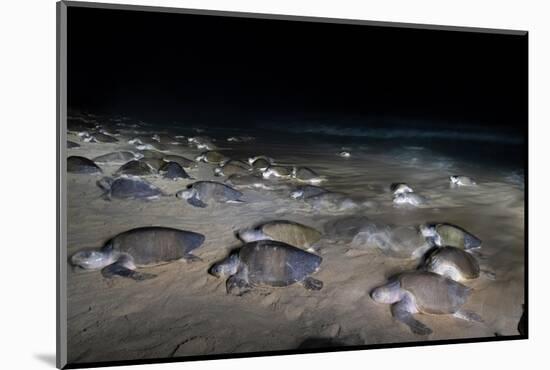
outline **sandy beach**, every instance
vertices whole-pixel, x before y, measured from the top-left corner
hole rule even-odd
[[[361,206],[353,210],[332,212],[314,210],[304,202],[291,199],[288,190],[244,189],[244,204],[216,204],[197,209],[173,194],[197,180],[225,181],[223,177],[215,177],[212,164],[202,163],[187,172],[196,180],[168,180],[156,175],[145,178],[168,194],[154,201],[105,199],[96,183],[103,175],[68,174],[68,256],[84,248],[99,248],[117,234],[137,227],[161,225],[205,234],[205,243],[193,253],[203,260],[191,263],[175,262],[144,269],[158,277],[140,282],[122,278],[105,279],[99,271],[80,272],[69,269],[67,285],[68,299],[68,362],[75,363],[282,350],[333,345],[344,346],[415,341],[516,335],[524,297],[524,187],[520,169],[499,166],[448,154],[407,140],[378,142],[355,140],[347,142],[326,136],[302,137],[253,133],[254,140],[243,142],[227,142],[228,134],[208,130],[200,134],[213,138],[218,151],[233,159],[244,159],[256,155],[268,155],[281,164],[308,167],[327,178],[322,186],[329,190],[347,193]],[[368,294],[396,273],[417,268],[419,260],[392,257],[375,248],[366,248],[352,243],[353,235],[343,235],[334,226],[337,221],[345,222],[353,217],[383,224],[416,226],[430,222],[446,222],[461,226],[482,240],[483,265],[495,273],[495,280],[482,277],[467,283],[474,290],[465,307],[481,315],[485,323],[468,322],[447,316],[418,315],[418,319],[433,329],[433,334],[419,337],[392,317],[389,306],[374,302]],[[298,284],[276,289],[258,289],[241,297],[226,294],[225,280],[207,274],[208,268],[242,243],[235,236],[236,231],[270,220],[290,220],[313,227],[324,233],[317,248],[324,261],[315,277],[325,283],[320,291],[308,291]],[[70,133],[67,138],[81,147],[68,149],[67,154],[90,158],[120,150],[139,151],[127,141],[136,135],[150,136],[156,133],[176,136],[182,134],[168,129],[155,131],[149,126],[122,128],[110,121],[118,130],[117,143],[82,142],[76,134]],[[395,182],[406,182],[429,201],[420,207],[399,207],[393,203],[389,185]],[[192,159],[203,151],[190,147],[183,139],[179,145],[168,144],[162,153],[181,155]],[[453,188],[449,184],[449,175],[464,174],[476,179],[476,187]],[[100,164],[104,176],[111,176],[121,164]],[[351,157],[343,158],[336,154],[343,149],[349,150]],[[191,135],[190,127],[184,136]]]

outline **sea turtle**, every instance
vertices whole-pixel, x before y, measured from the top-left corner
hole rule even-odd
[[[80,251],[71,256],[71,263],[75,266],[88,270],[102,270],[102,275],[107,278],[118,276],[130,278],[139,281],[156,277],[156,275],[135,271],[137,267],[152,266],[178,260],[192,261],[201,260],[190,253],[203,244],[205,237],[201,234],[189,231],[163,227],[143,227],[130,230],[117,235],[106,243],[101,249]]]
[[[131,152],[127,151],[119,151],[105,154],[94,158],[95,163],[105,163],[122,164],[126,163],[131,160],[138,159],[141,157],[141,154],[135,154]]]
[[[67,148],[70,149],[75,148],[79,148],[80,146],[81,145],[72,141],[67,140]]]
[[[275,165],[271,165],[262,173],[262,177],[266,179],[275,178],[290,178],[292,175],[294,168],[292,167]]]
[[[206,136],[197,136],[193,137],[190,137],[187,139],[189,144],[196,147],[198,149],[214,150],[216,147],[213,143],[211,138],[210,138]]]
[[[220,203],[244,203],[240,199],[243,195],[242,193],[225,184],[211,181],[199,181],[192,184],[188,185],[187,189],[178,191],[175,195],[179,198],[186,199],[189,204],[193,206],[203,208],[207,207],[207,203],[212,201]]]
[[[465,250],[469,250],[481,248],[482,241],[471,233],[458,226],[446,223],[440,223],[436,224],[423,224],[420,228],[425,238],[432,244],[439,247],[446,246],[450,246],[460,248]]]
[[[96,165],[93,161],[87,158],[79,156],[71,156],[67,158],[67,172],[81,174],[98,174],[102,173],[101,168]]]
[[[475,186],[476,182],[471,178],[466,176],[454,175],[449,177],[451,185],[462,186]]]
[[[167,162],[174,162],[178,163],[181,167],[186,168],[195,168],[197,165],[195,161],[186,158],[182,156],[176,155],[167,155],[162,159]]]
[[[433,272],[459,282],[478,278],[480,275],[480,267],[478,261],[469,253],[459,248],[446,246],[439,248],[435,248],[429,253],[421,267],[422,270]]]
[[[219,167],[214,168],[214,172],[215,176],[229,176],[237,174],[238,175],[249,175],[251,168],[246,166],[245,162],[241,162],[242,164],[237,163],[241,161],[239,161],[232,160]]]
[[[122,177],[115,179],[109,177],[105,177],[97,182],[97,185],[105,191],[103,195],[106,200],[110,200],[111,198],[128,199],[145,199],[149,200],[157,198],[164,194],[160,189],[144,180],[138,178],[126,177]]]
[[[295,222],[284,220],[275,220],[261,224],[253,228],[245,229],[238,232],[238,236],[244,243],[261,240],[273,240],[283,242],[298,247],[313,250],[313,245],[321,239],[322,234],[314,228]]]
[[[299,181],[314,184],[322,183],[321,182],[325,179],[317,174],[317,173],[310,169],[306,167],[295,167],[297,168],[293,168],[292,175],[293,178]]]
[[[324,286],[322,282],[310,276],[319,270],[322,261],[321,257],[290,245],[281,242],[269,240],[262,240],[247,243],[237,250],[233,252],[224,260],[215,264],[209,269],[209,273],[218,277],[230,276],[226,282],[226,289],[229,294],[241,295],[249,291],[255,286],[284,287],[300,282],[307,290],[319,290]]]
[[[142,158],[141,161],[147,164],[152,167],[155,171],[159,171],[167,162],[162,159],[152,158]]]
[[[404,183],[394,183],[390,185],[390,189],[395,197],[396,196],[399,194],[407,193],[411,193],[415,192],[413,190],[408,184]]]
[[[144,159],[162,159],[166,156],[164,154],[155,150],[141,150],[140,152],[142,155]]]
[[[393,199],[393,202],[398,205],[404,205],[419,206],[423,205],[427,203],[427,199],[424,197],[417,194],[413,192],[405,192],[397,194]]]
[[[371,222],[367,222],[358,230],[351,243],[352,248],[359,249],[364,249],[377,248],[383,253],[393,258],[410,259],[417,259],[423,256],[431,247],[426,241],[422,234],[416,226],[404,225],[387,225]]]
[[[425,335],[431,334],[432,330],[422,323],[413,318],[413,314],[420,313],[435,315],[452,315],[463,320],[482,322],[481,318],[474,313],[461,308],[467,302],[472,290],[468,287],[446,277],[430,272],[420,271],[402,273],[390,279],[389,283],[375,289],[371,293],[372,299],[379,303],[392,304],[391,309],[393,317],[407,325],[414,334]]]
[[[163,175],[164,178],[175,180],[182,179],[192,179],[179,164],[175,162],[165,162],[165,163],[160,169],[159,173]]]
[[[249,164],[253,167],[254,170],[263,171],[264,171],[274,162],[271,158],[263,156],[258,156],[256,157],[252,157],[248,159]]]
[[[117,175],[125,175],[140,176],[144,176],[156,174],[156,170],[142,159],[140,160],[133,160],[121,166],[116,172]]]
[[[298,187],[293,191],[291,192],[290,197],[294,199],[306,199],[313,196],[328,192],[329,191],[321,187],[313,185],[303,185]]]
[[[348,151],[340,151],[338,154],[338,156],[345,158],[349,158],[351,155],[352,154]]]
[[[168,146],[156,142],[153,144],[137,144],[136,147],[138,150],[142,150],[161,151],[166,151],[169,149]]]
[[[222,154],[216,151],[207,151],[202,153],[194,159],[197,160],[195,161],[202,162],[216,164],[220,164],[225,162],[230,159],[229,158]]]
[[[357,208],[359,205],[351,198],[347,195],[342,193],[334,192],[324,192],[319,194],[305,198],[304,201],[311,206],[314,210],[321,211],[333,211],[340,212],[349,210]]]
[[[100,132],[95,132],[97,133],[92,134],[92,140],[93,142],[104,143],[114,143],[119,141],[118,139],[114,137]]]
[[[277,184],[272,181],[269,181],[257,176],[250,174],[246,175],[238,174],[233,174],[228,177],[225,182],[229,185],[241,188],[263,189],[266,190],[274,190],[282,186],[282,184]]]
[[[364,216],[347,216],[339,218],[333,219],[326,222],[324,226],[324,230],[325,234],[336,240],[349,242],[362,230],[364,230],[366,226],[370,225],[372,222],[368,217]]]

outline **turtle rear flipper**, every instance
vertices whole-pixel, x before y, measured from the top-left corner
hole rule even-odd
[[[394,318],[408,326],[412,332],[418,335],[428,335],[432,333],[432,330],[424,324],[417,320],[413,318],[410,308],[411,304],[414,304],[408,298],[404,298],[404,299],[392,305],[391,308],[392,314]]]
[[[118,263],[114,263],[102,269],[102,275],[106,278],[112,278],[115,276],[119,276],[134,279],[132,280],[140,281],[147,280],[156,277],[154,274],[142,273],[136,271],[128,268]]]
[[[452,315],[455,317],[463,320],[475,322],[482,323],[484,322],[480,315],[474,312],[470,311],[463,310],[459,310]]]
[[[323,286],[323,282],[319,280],[315,279],[311,277],[308,277],[301,282],[305,289],[314,291],[318,290],[321,290]]]
[[[244,294],[249,292],[253,287],[244,279],[238,275],[233,275],[228,278],[226,282],[226,289],[228,294],[240,296]]]
[[[189,198],[188,197],[187,202],[191,205],[195,207],[204,208],[208,207],[206,206],[208,205],[195,196]]]

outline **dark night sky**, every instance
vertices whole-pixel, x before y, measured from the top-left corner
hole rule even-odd
[[[488,125],[495,128],[523,130],[527,122],[527,36],[422,30],[304,22],[79,8],[69,8],[69,106],[77,108],[167,121],[186,119],[224,124],[247,124],[267,119],[304,118],[321,120],[339,118],[391,117],[407,122],[428,121],[437,124],[457,122]]]

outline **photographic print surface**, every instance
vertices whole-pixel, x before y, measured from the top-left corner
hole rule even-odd
[[[67,8],[67,281],[67,360],[70,365],[104,362],[324,349],[515,336],[526,334],[522,318],[525,295],[525,189],[527,134],[527,34],[445,30],[248,17],[72,7]]]

